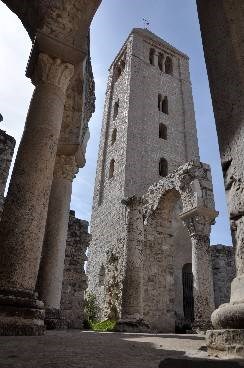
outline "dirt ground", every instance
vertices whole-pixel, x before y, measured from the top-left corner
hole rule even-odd
[[[201,358],[203,362],[208,358],[205,345],[204,337],[199,335],[155,334],[107,333],[83,332],[75,330],[59,331],[48,332],[45,336],[35,337],[0,337],[0,368],[158,368],[160,362],[167,358],[177,358],[196,357]],[[188,368],[187,362],[176,364],[167,360],[163,367]],[[213,367],[225,367],[227,366],[218,364]],[[244,367],[241,362],[237,367]],[[200,365],[194,365],[194,367],[200,367]],[[232,368],[232,364],[228,367]]]

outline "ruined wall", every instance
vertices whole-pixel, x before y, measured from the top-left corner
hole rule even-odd
[[[13,158],[14,148],[16,143],[15,139],[11,136],[7,135],[5,131],[1,130],[0,131],[0,217],[2,211],[4,200],[4,193],[11,163]]]
[[[75,217],[75,211],[70,211],[67,239],[66,245],[64,270],[62,291],[61,304],[61,314],[64,320],[65,326],[69,328],[82,328],[84,316],[84,292],[87,287],[87,279],[84,268],[84,264],[87,259],[86,256],[86,252],[90,239],[90,235],[88,232],[88,222]]]
[[[218,244],[211,246],[211,253],[213,269],[214,294],[215,306],[217,308],[222,304],[229,302],[230,298],[230,294],[231,282],[235,276],[235,266],[234,247],[228,246]]]

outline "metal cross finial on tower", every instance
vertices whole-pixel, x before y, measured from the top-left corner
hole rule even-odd
[[[147,19],[143,18],[143,25],[144,29],[148,29],[148,28],[150,24],[150,23]]]

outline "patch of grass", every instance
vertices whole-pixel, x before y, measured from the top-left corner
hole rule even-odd
[[[105,332],[109,332],[113,331],[116,324],[116,321],[107,319],[108,320],[106,320],[99,322],[91,322],[91,324],[92,330],[97,331]]]

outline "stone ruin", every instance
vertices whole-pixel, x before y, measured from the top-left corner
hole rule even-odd
[[[206,330],[211,327],[211,313],[223,302],[227,302],[230,296],[230,284],[234,276],[233,247],[226,247],[225,259],[216,247],[210,247],[210,230],[217,214],[215,210],[211,174],[209,166],[200,162],[189,70],[189,62],[187,56],[148,30],[136,28],[132,30],[124,44],[110,67],[104,111],[104,115],[98,159],[91,226],[92,240],[89,249],[88,270],[89,290],[97,296],[101,319],[115,317],[119,319],[118,329],[122,331],[146,331],[171,332],[189,330]]]
[[[85,291],[87,288],[87,277],[85,273],[84,265],[87,260],[86,252],[90,241],[90,235],[88,232],[88,221],[77,219],[74,211],[70,211],[68,230],[65,253],[64,269],[62,291],[60,309],[61,315],[65,322],[65,328],[82,329],[85,317],[84,314],[84,303]]]
[[[61,299],[60,304],[60,309],[56,309],[46,310],[47,315],[46,322],[46,327],[49,329],[62,328],[82,328],[84,320],[84,297],[87,286],[87,278],[85,274],[84,265],[87,259],[86,254],[90,239],[90,235],[88,231],[89,222],[75,218],[75,211],[70,211],[69,218],[65,251]],[[15,140],[12,136],[7,135],[5,131],[0,130],[0,177],[1,193],[0,214],[2,213],[4,202],[4,193],[14,152]]]
[[[25,1],[13,0],[3,0],[5,4],[19,17],[33,43],[26,74],[35,86],[27,117],[24,131],[1,217],[0,238],[0,335],[38,335],[44,333],[44,304],[50,309],[60,309],[63,267],[66,232],[68,225],[71,184],[78,167],[82,167],[84,163],[84,145],[88,138],[85,126],[94,107],[94,99],[92,77],[88,83],[85,76],[90,74],[88,36],[90,23],[102,0],[76,0],[52,1],[47,4],[46,0]],[[243,72],[244,2],[237,0],[196,0],[206,63],[216,122],[217,132],[235,252],[236,273],[231,285],[231,296],[229,302],[220,306],[211,316],[213,328],[207,332],[206,338],[209,354],[244,356],[244,269],[243,174],[244,151],[243,138]],[[167,111],[167,101],[162,94],[158,101],[161,110]],[[117,80],[126,66],[122,58],[116,71]],[[56,198],[65,196],[66,200],[62,202],[63,208],[55,209]],[[56,213],[55,221],[58,225],[51,237],[53,213]],[[112,160],[109,172],[112,178],[116,163]],[[166,169],[166,163],[162,160],[160,164],[161,174]],[[101,184],[105,184],[106,172],[102,171]],[[102,187],[99,196],[101,203],[105,193]],[[108,253],[111,263],[116,262],[116,257]],[[194,159],[191,157],[170,171]],[[172,65],[167,61],[167,71],[170,72]],[[40,286],[38,297],[36,293],[37,281]],[[160,56],[158,67],[162,66],[162,60]],[[185,133],[190,134],[191,130],[188,126]],[[101,281],[105,272],[101,272]],[[153,60],[153,52],[149,58]],[[49,243],[50,238],[55,240]]]

